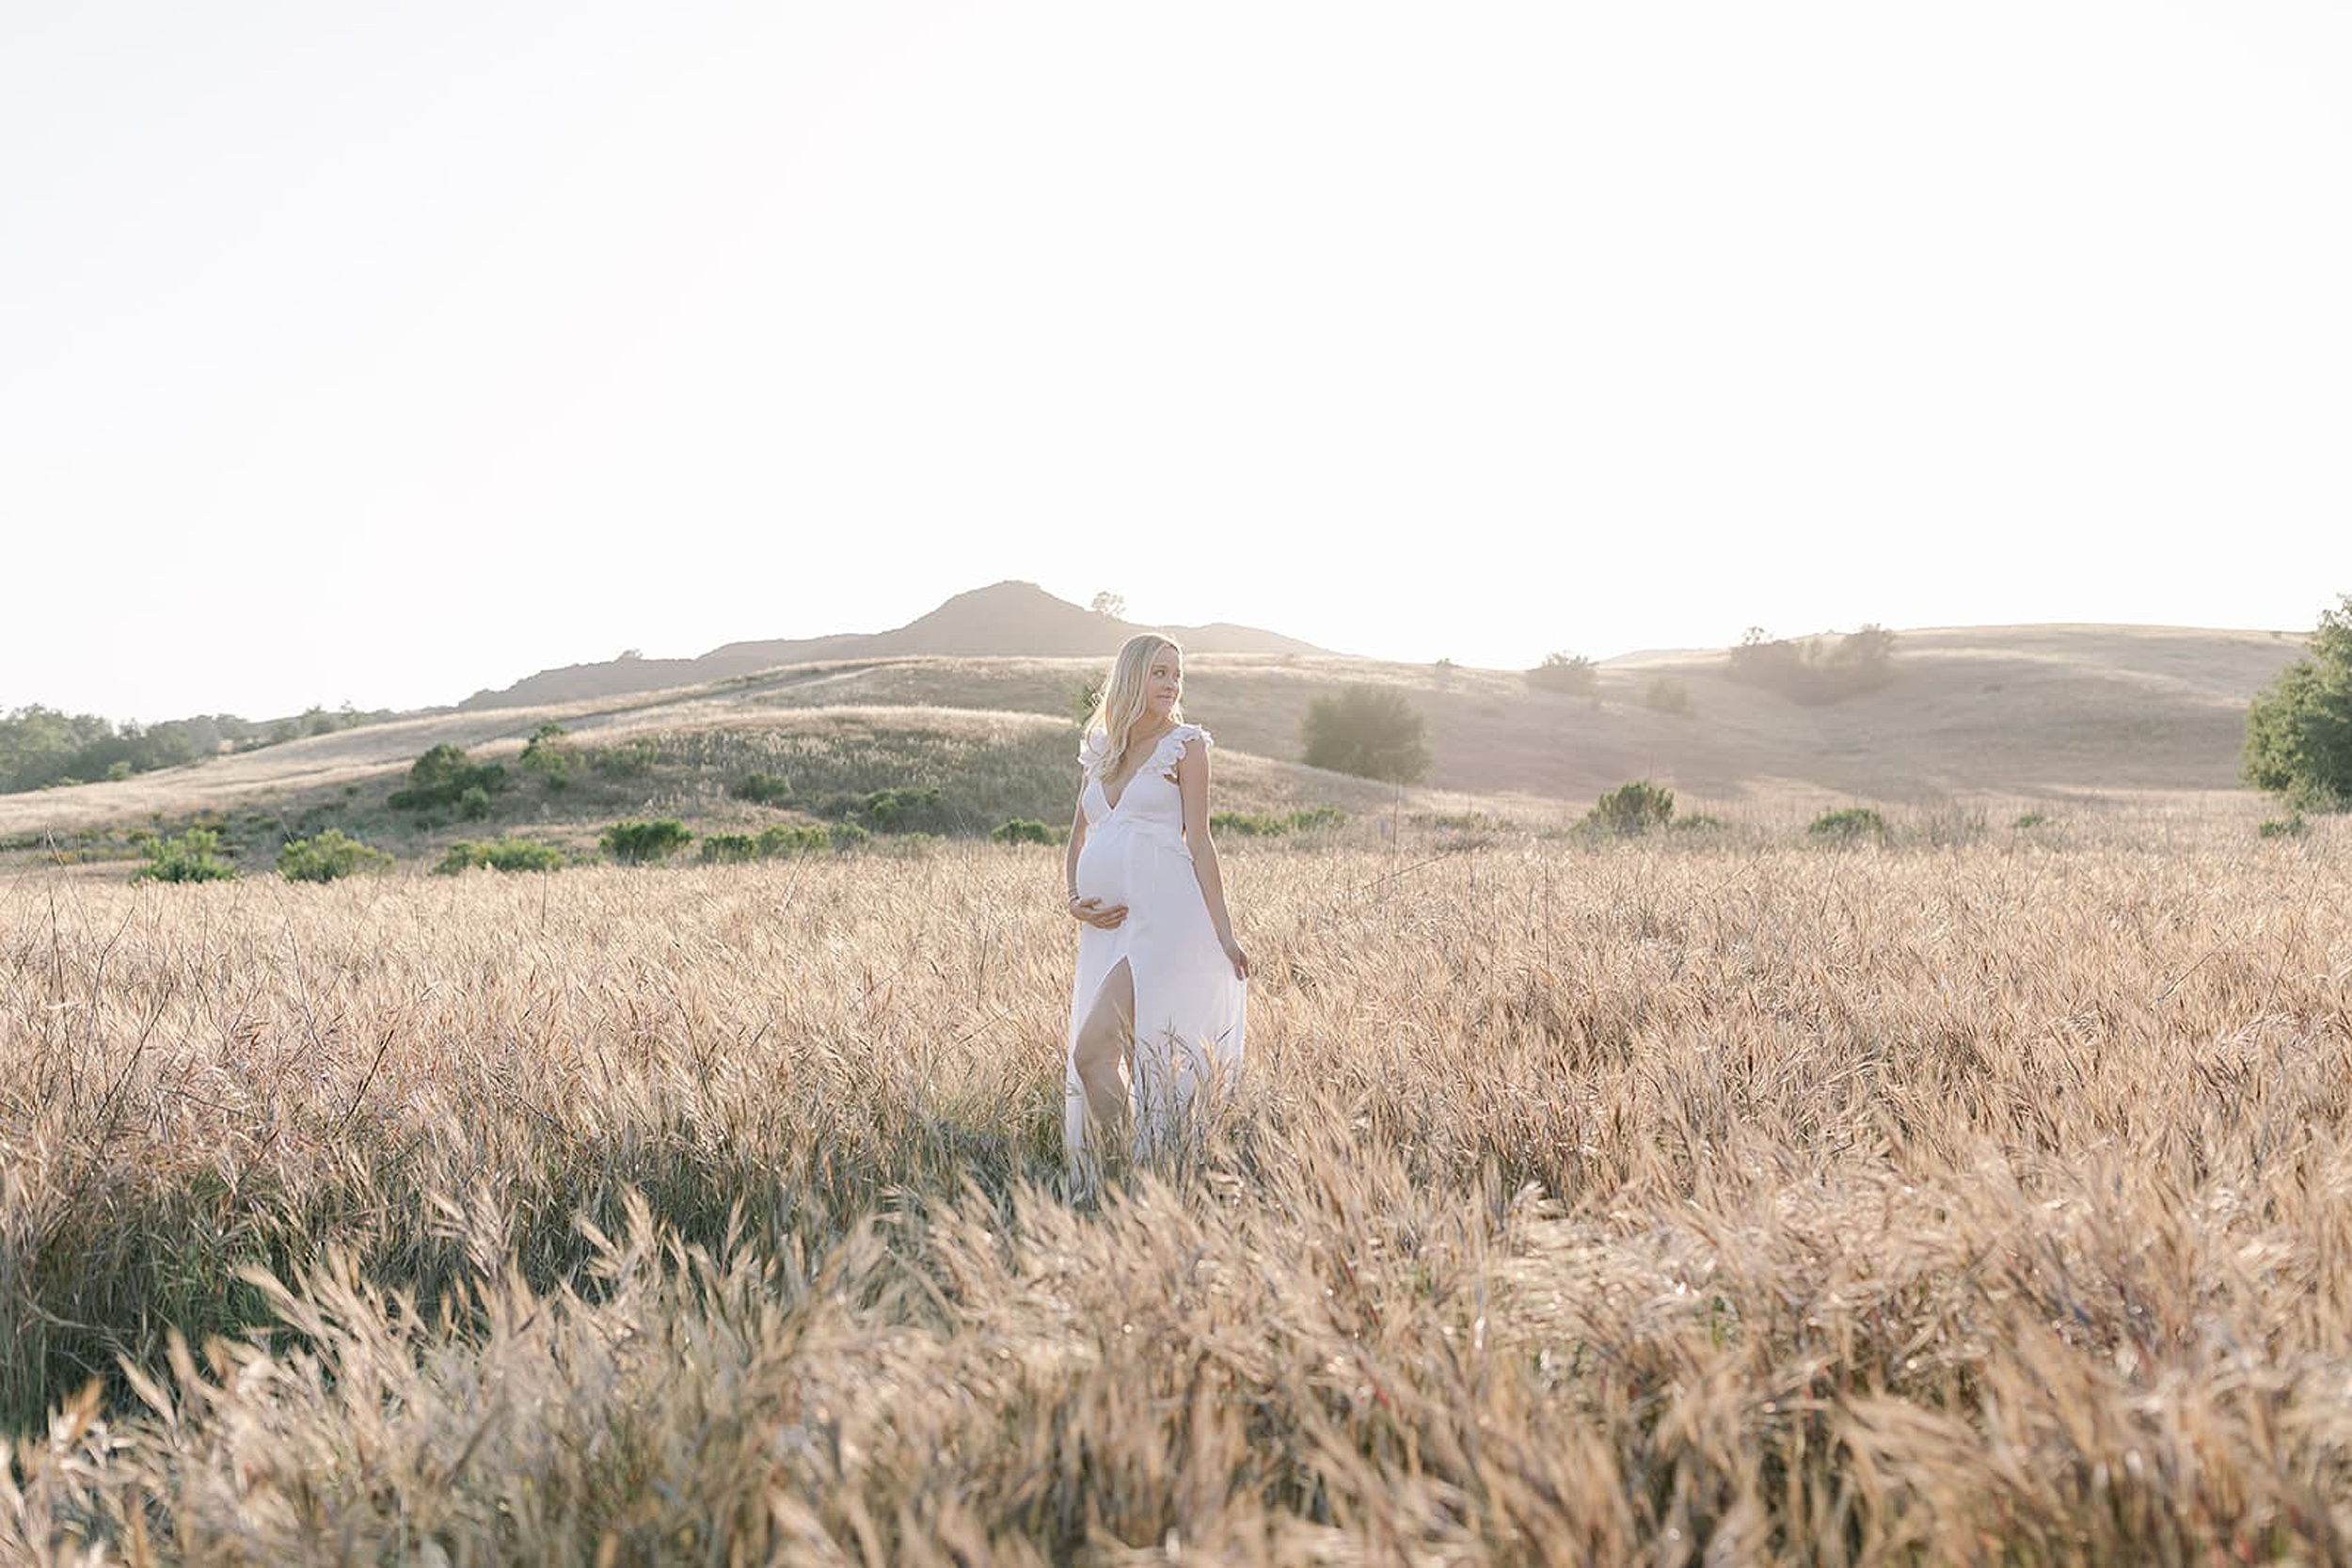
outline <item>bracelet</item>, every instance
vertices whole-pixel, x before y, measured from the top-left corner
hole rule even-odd
[[[1077,902],[1080,896],[1079,892],[1073,888],[1068,891],[1068,901],[1072,903]]]

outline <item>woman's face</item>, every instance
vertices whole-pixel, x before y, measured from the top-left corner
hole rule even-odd
[[[1145,684],[1146,712],[1153,718],[1164,721],[1171,716],[1181,698],[1183,675],[1180,656],[1174,649],[1164,648],[1155,653],[1148,669]]]

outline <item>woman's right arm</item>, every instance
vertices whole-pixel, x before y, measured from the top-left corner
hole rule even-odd
[[[1067,841],[1064,863],[1064,884],[1069,902],[1074,905],[1077,900],[1077,865],[1086,832],[1086,816],[1081,798]]]

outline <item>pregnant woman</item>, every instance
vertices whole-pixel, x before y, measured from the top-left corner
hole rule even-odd
[[[1175,642],[1150,633],[1130,638],[1119,654],[1079,752],[1084,773],[1064,864],[1069,908],[1081,926],[1066,1064],[1065,1137],[1074,1196],[1092,1196],[1105,1158],[1126,1142],[1140,1159],[1161,1148],[1204,1082],[1238,1070],[1243,1045],[1248,958],[1233,935],[1209,825],[1209,733],[1181,720],[1182,654]]]

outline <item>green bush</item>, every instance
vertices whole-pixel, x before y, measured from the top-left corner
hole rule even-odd
[[[1679,680],[1665,675],[1653,678],[1645,685],[1643,696],[1644,705],[1653,710],[1675,715],[1687,715],[1691,710],[1691,696],[1688,687]]]
[[[2299,811],[2285,817],[2266,820],[2259,824],[2258,832],[2262,838],[2302,838],[2310,832],[2309,823]]]
[[[1101,704],[1107,677],[1099,674],[1076,683],[1070,692],[1068,709],[1074,722],[1083,732],[1091,721]]]
[[[739,863],[792,854],[825,850],[835,843],[834,833],[820,826],[775,824],[756,835],[735,833],[709,834],[702,838],[699,858],[703,863]]]
[[[2245,781],[2298,809],[2331,811],[2352,808],[2352,595],[2343,595],[2337,608],[2323,611],[2306,657],[2289,665],[2253,700],[2248,714],[2243,756]]]
[[[2038,811],[2028,811],[2015,817],[2011,825],[2012,829],[2018,831],[2026,831],[2041,827],[2049,823],[2052,819],[2046,815]]]
[[[568,785],[571,761],[568,752],[558,743],[568,732],[560,724],[550,721],[542,723],[527,742],[519,759],[521,768],[541,778],[551,791],[561,790]]]
[[[600,846],[616,860],[626,863],[646,863],[658,861],[684,847],[695,835],[675,818],[645,820],[624,820],[610,825],[599,837]]]
[[[1284,814],[1223,812],[1211,815],[1212,833],[1226,833],[1241,837],[1277,836],[1339,825],[1346,820],[1347,812],[1334,805],[1319,805]]]
[[[755,835],[738,833],[705,834],[701,842],[698,859],[704,863],[735,863],[750,862],[762,857],[760,839]]]
[[[793,785],[788,779],[762,771],[755,771],[731,784],[728,792],[731,797],[755,803],[779,806],[789,803],[793,798]]]
[[[1589,832],[1622,836],[1641,834],[1654,829],[1669,827],[1674,814],[1674,793],[1645,779],[1625,784],[1601,796],[1579,826]]]
[[[818,815],[839,818],[879,833],[946,832],[961,825],[959,813],[946,800],[939,787],[890,787],[860,796],[836,794],[828,798],[818,805]]]
[[[337,829],[327,829],[310,838],[290,840],[282,846],[277,859],[277,869],[287,880],[325,882],[359,873],[388,870],[395,864],[394,856],[350,837]]]
[[[478,865],[502,872],[559,870],[565,863],[564,852],[554,846],[520,838],[503,837],[494,841],[474,842],[463,841],[451,845],[435,870],[439,874],[454,874]]]
[[[394,809],[425,813],[446,806],[470,818],[488,815],[491,795],[507,788],[507,775],[502,764],[473,764],[461,748],[447,742],[434,747],[411,763],[407,786],[389,795],[387,803]]]
[[[854,823],[841,822],[831,825],[830,839],[833,849],[839,851],[864,847],[870,842],[872,835],[868,831]]]
[[[1891,681],[1895,633],[1876,625],[1867,625],[1831,642],[1824,639],[1772,640],[1761,627],[1751,627],[1728,658],[1731,678],[1764,688],[1798,703],[1819,706],[1880,689]]]
[[[1537,689],[1572,695],[1596,696],[1598,687],[1598,671],[1593,661],[1585,657],[1555,652],[1546,656],[1540,664],[1525,673],[1527,683]]]
[[[623,744],[597,749],[586,753],[591,766],[603,776],[619,779],[639,778],[650,773],[660,758],[660,748],[651,736],[638,736]]]
[[[1822,814],[1808,825],[1808,833],[1815,838],[1836,843],[1850,843],[1867,837],[1883,843],[1889,838],[1889,831],[1883,815],[1873,808],[1855,806],[1833,810]]]
[[[938,787],[885,789],[868,796],[862,811],[867,824],[877,832],[897,833],[918,832],[937,832],[947,826],[947,813]]]
[[[1048,845],[1063,843],[1067,832],[1031,818],[1014,818],[993,830],[989,837],[996,843],[1043,844]]]
[[[1358,683],[1312,700],[1300,724],[1306,764],[1389,783],[1413,784],[1425,777],[1433,761],[1423,740],[1425,721],[1399,688]]]
[[[180,883],[235,879],[237,873],[232,863],[218,858],[219,833],[209,828],[194,827],[172,838],[153,838],[145,845],[149,863],[135,871],[131,879],[134,882],[151,879]]]
[[[1724,829],[1729,825],[1723,819],[1702,812],[1675,817],[1668,824],[1670,831],[1676,832],[1692,832],[1706,831],[1716,831]]]
[[[758,839],[761,856],[770,857],[825,849],[837,842],[837,830],[831,832],[821,826],[775,824],[764,829]]]

